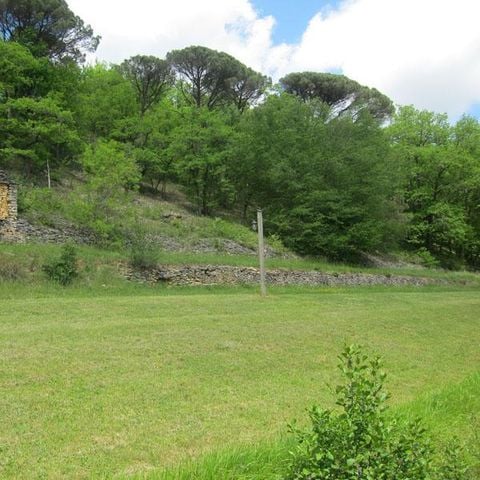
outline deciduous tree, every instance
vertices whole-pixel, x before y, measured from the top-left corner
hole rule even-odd
[[[180,182],[185,186],[190,197],[195,203],[199,212],[204,215],[211,214],[212,208],[222,203],[224,204],[232,193],[232,188],[226,173],[226,161],[234,135],[233,129],[229,125],[221,112],[211,111],[206,108],[188,107],[182,111],[183,121],[172,133],[172,140],[169,150],[169,154],[174,160]]]
[[[82,145],[78,136],[71,113],[64,110],[51,98],[35,99],[25,97],[17,99],[11,99],[0,105],[0,160],[7,165],[14,166],[26,173],[32,175],[36,175],[43,170],[47,181],[50,186],[51,170],[69,162],[81,151]]]
[[[116,69],[99,64],[92,67],[86,67],[83,71],[74,107],[74,112],[80,131],[84,137],[94,140],[100,137],[108,138],[120,122],[136,115],[137,107],[134,89],[130,82],[124,78]]]

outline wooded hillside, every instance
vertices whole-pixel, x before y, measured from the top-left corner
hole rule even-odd
[[[0,168],[17,177],[23,187],[20,209],[35,209],[50,194],[42,189],[55,188],[74,173],[79,182],[71,190],[72,219],[96,232],[106,242],[119,241],[119,231],[112,227],[112,219],[123,217],[132,191],[148,186],[156,194],[165,197],[169,183],[181,186],[200,215],[211,215],[221,211],[249,224],[257,207],[264,208],[267,233],[278,235],[285,245],[299,253],[324,256],[337,260],[355,260],[360,252],[387,251],[401,248],[419,253],[427,264],[455,268],[480,266],[480,123],[473,117],[465,116],[452,125],[446,115],[417,110],[412,106],[395,106],[385,95],[341,75],[313,72],[289,73],[274,86],[267,76],[255,71],[228,54],[197,45],[169,52],[164,59],[139,54],[117,65],[85,65],[84,53],[95,50],[99,40],[88,26],[70,10],[63,0],[4,0],[0,4]]]

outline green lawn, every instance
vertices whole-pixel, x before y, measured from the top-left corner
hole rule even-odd
[[[156,289],[119,287],[119,292],[74,288],[57,295],[55,289],[29,292],[25,286],[13,288],[7,296],[8,284],[3,284],[0,314],[0,478],[91,478],[145,474],[156,476],[164,468],[217,451],[242,452],[243,445],[275,443],[286,431],[286,423],[294,418],[305,419],[305,408],[315,402],[330,406],[332,397],[325,383],[337,383],[336,357],[345,342],[358,342],[384,357],[394,403],[406,405],[431,391],[449,388],[480,370],[480,297],[478,289],[440,288],[273,289],[270,296],[262,300],[252,289]],[[275,449],[260,447],[260,455],[275,456]]]

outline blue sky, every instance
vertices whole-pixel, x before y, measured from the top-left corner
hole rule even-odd
[[[307,27],[308,23],[315,14],[324,9],[329,8],[333,8],[339,4],[340,0],[253,0],[253,4],[258,11],[262,16],[271,15],[276,19],[276,24],[273,31],[272,38],[275,43],[298,43]]]
[[[478,103],[476,103],[470,107],[469,111],[467,113],[477,118],[478,119],[480,119],[480,102]]]

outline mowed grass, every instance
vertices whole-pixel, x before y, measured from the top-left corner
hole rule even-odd
[[[480,297],[478,289],[438,288],[274,289],[265,300],[249,289],[227,290],[145,289],[140,296],[137,289],[114,294],[98,292],[92,297],[86,289],[63,290],[62,296],[46,291],[39,295],[20,289],[1,300],[0,319],[0,478],[90,478],[156,475],[165,468],[206,455],[214,463],[216,451],[230,450],[241,463],[245,445],[274,443],[286,433],[286,424],[294,418],[305,420],[305,408],[316,402],[330,407],[333,397],[326,385],[339,382],[335,359],[344,343],[356,342],[383,356],[394,403],[403,405],[419,397],[462,381],[480,369]],[[283,452],[281,447],[262,447],[257,451],[260,459],[271,459]]]

